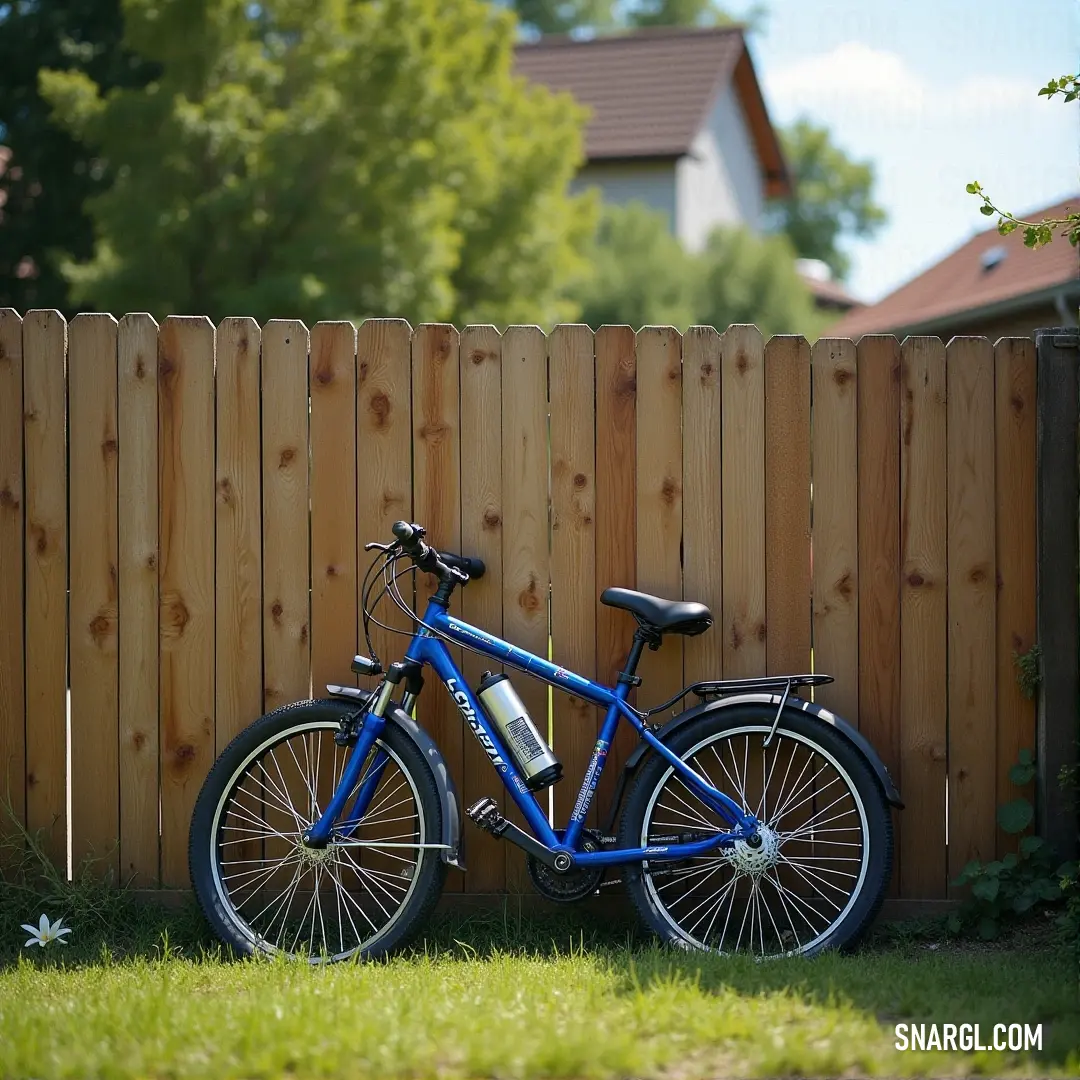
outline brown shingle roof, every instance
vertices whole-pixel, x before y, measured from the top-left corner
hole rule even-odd
[[[788,180],[779,144],[770,123],[740,26],[704,29],[664,29],[598,37],[583,41],[564,36],[545,37],[535,44],[519,44],[516,49],[516,71],[530,80],[558,91],[568,91],[592,112],[586,131],[586,153],[589,160],[649,157],[675,157],[688,152],[719,91],[734,80],[758,153],[769,195],[785,193]]]
[[[829,336],[855,337],[870,333],[912,333],[954,315],[1013,301],[1080,279],[1080,251],[1063,238],[1056,238],[1050,245],[1034,250],[1024,247],[1022,229],[1002,237],[994,226],[979,234],[931,268],[875,304],[851,312],[827,330]],[[1025,221],[1064,217],[1069,210],[1080,209],[1080,197],[1021,216]],[[984,267],[985,260],[993,266]]]

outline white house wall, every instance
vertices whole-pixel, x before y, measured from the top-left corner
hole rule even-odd
[[[677,212],[676,217],[676,234],[689,250],[700,250],[710,231],[718,225],[743,224],[755,231],[760,228],[763,204],[762,178],[758,159],[736,91],[730,86],[718,96],[710,115],[695,140],[690,155],[679,160],[676,169]]]
[[[660,211],[666,216],[669,229],[674,231],[676,219],[676,172],[675,161],[666,162],[614,163],[592,163],[583,168],[573,182],[571,190],[580,191],[590,187],[600,188],[604,202],[615,205],[623,205],[636,201]]]

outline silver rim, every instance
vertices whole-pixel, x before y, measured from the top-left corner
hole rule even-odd
[[[865,805],[851,777],[831,753],[805,736],[780,728],[768,748],[761,747],[770,725],[748,724],[704,738],[683,755],[681,759],[763,822],[761,847],[752,850],[744,841],[705,856],[681,861],[643,863],[643,883],[661,916],[686,945],[723,953],[745,952],[761,958],[805,953],[816,948],[845,920],[862,891],[868,869],[869,835]],[[679,832],[703,834],[727,828],[669,766],[652,792],[643,819],[640,842],[643,847]]]
[[[416,784],[400,758],[382,739],[378,741],[345,808],[351,811],[351,801],[380,749],[389,757],[365,815],[348,838],[339,834],[348,821],[341,821],[327,849],[315,853],[300,843],[301,832],[318,818],[342,775],[349,752],[333,741],[339,725],[331,721],[305,721],[267,738],[235,769],[216,808],[209,841],[213,883],[228,919],[244,938],[262,953],[302,956],[315,963],[345,959],[375,944],[397,924],[413,893],[425,863],[434,854],[425,849],[426,824]]]

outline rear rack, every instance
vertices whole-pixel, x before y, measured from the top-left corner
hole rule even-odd
[[[833,682],[833,677],[822,674],[803,674],[798,675],[770,676],[735,680],[701,681],[685,687],[671,699],[649,710],[645,715],[650,716],[665,711],[692,692],[703,700],[745,693],[765,692],[782,694],[785,702],[791,691],[803,687],[814,687]]]

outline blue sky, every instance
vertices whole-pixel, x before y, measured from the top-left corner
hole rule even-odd
[[[874,239],[852,244],[853,268],[847,284],[860,299],[875,301],[928,267],[994,221],[979,214],[979,200],[964,191],[967,182],[977,178],[998,205],[1020,215],[1080,193],[1080,102],[1068,105],[1036,96],[1049,79],[1080,69],[1080,0],[767,0],[768,16],[763,33],[752,39],[752,51],[774,123],[787,124],[802,114],[830,128],[836,141],[851,157],[872,162],[877,174],[876,196],[889,214],[889,222]],[[750,5],[733,1],[727,8],[738,16]]]

